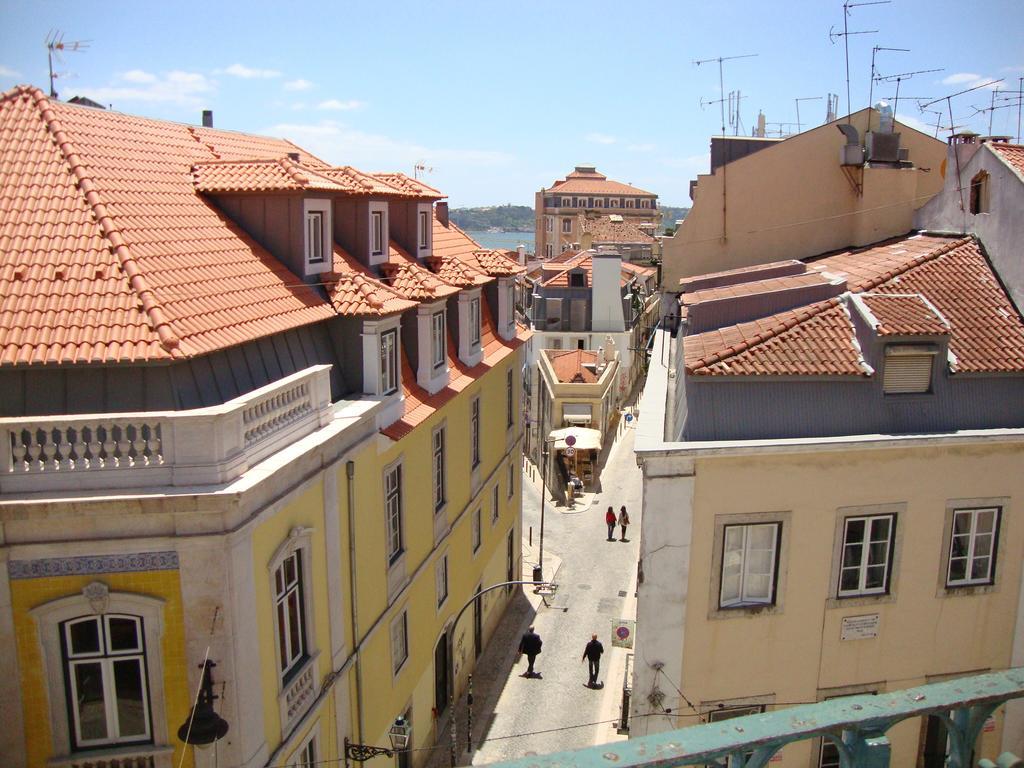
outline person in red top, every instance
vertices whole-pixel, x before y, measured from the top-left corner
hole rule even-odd
[[[608,528],[608,541],[614,541],[614,532],[617,521],[617,518],[612,506],[609,506],[606,513],[606,524]]]

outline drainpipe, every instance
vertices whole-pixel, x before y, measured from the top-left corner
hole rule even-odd
[[[350,606],[351,618],[351,644],[355,658],[356,688],[357,723],[356,743],[363,743],[362,675],[359,648],[359,643],[356,576],[356,545],[354,511],[354,461],[348,460],[346,464],[347,492],[347,509],[349,544],[350,585],[351,595]]]

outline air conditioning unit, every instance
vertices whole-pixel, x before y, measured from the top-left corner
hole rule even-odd
[[[899,163],[899,155],[900,133],[890,133],[868,132],[866,136],[866,159],[870,161]]]
[[[861,166],[864,162],[864,148],[857,144],[847,144],[842,147],[840,153],[840,159],[841,165],[848,166]]]

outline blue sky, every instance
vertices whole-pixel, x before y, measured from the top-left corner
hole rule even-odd
[[[826,93],[840,93],[840,114],[847,109],[843,41],[829,42],[830,29],[843,30],[842,0],[625,3],[521,0],[513,3],[396,0],[390,3],[306,2],[76,2],[0,0],[0,89],[27,82],[47,88],[46,37],[52,29],[62,30],[65,41],[90,40],[87,51],[64,54],[56,87],[62,99],[84,94],[124,112],[197,124],[202,108],[213,109],[216,127],[288,137],[331,162],[370,171],[398,170],[411,174],[416,163],[432,168],[423,178],[449,195],[451,205],[533,204],[533,193],[580,164],[594,164],[609,176],[657,193],[664,205],[689,205],[688,180],[707,170],[709,136],[720,131],[719,105],[702,103],[720,98],[717,63],[694,66],[693,60],[756,53],[757,57],[724,62],[725,91],[740,90],[742,133],[749,133],[759,110],[764,110],[771,130],[796,122],[795,98],[822,97],[799,103],[804,128],[824,121]],[[910,48],[910,52],[879,52],[876,64],[882,75],[941,68],[903,81],[897,117],[934,133],[935,114],[921,113],[907,96],[941,97],[989,78],[1005,78],[1002,88],[1015,89],[1024,73],[1024,0],[894,0],[889,4],[855,6],[849,19],[849,31],[879,30],[850,37],[851,99],[855,110],[867,105],[872,46]],[[989,114],[974,115],[974,107],[989,106],[989,89],[953,99],[954,122],[987,134]],[[993,133],[1017,133],[1016,107],[994,112]],[[895,85],[878,83],[873,95],[893,97]]]

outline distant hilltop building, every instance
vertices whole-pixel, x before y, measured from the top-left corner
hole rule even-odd
[[[542,189],[536,194],[535,211],[536,254],[541,258],[551,258],[567,250],[587,250],[602,245],[612,245],[629,261],[652,256],[656,241],[653,235],[660,222],[657,195],[621,182],[610,180],[593,166],[576,166],[574,171],[547,189]]]

